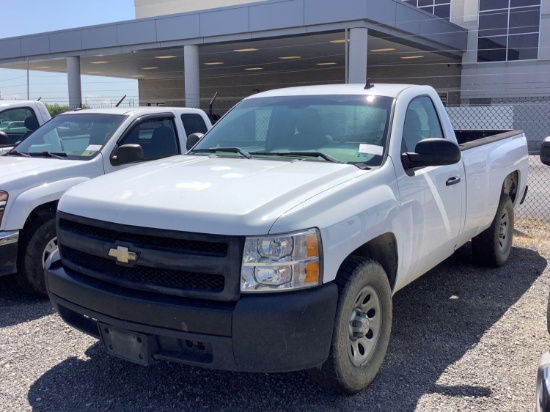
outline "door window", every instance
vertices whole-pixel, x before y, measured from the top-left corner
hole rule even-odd
[[[0,113],[0,130],[7,134],[8,138],[8,144],[11,145],[25,137],[39,127],[39,123],[33,110],[29,108],[16,108],[6,110]]]
[[[144,160],[151,160],[171,156],[180,153],[178,140],[173,118],[154,118],[147,119],[134,126],[128,134],[122,140],[118,145],[129,144],[138,144],[142,147],[144,154]]]
[[[196,113],[186,113],[181,115],[181,119],[187,136],[193,133],[207,133],[207,127],[202,116]]]
[[[422,96],[412,100],[407,109],[404,123],[402,139],[402,152],[414,152],[417,143],[422,140],[428,138],[443,138],[443,134],[440,122],[436,111],[432,101],[428,96]]]

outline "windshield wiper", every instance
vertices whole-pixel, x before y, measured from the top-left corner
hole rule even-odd
[[[64,152],[54,152],[44,151],[42,152],[30,152],[29,155],[32,156],[36,156],[40,157],[41,156],[46,157],[50,157],[60,159],[66,159],[68,155]]]
[[[190,154],[203,152],[210,153],[222,152],[237,153],[250,160],[252,156],[246,151],[238,147],[219,147],[217,148],[197,149],[193,150]]]
[[[12,150],[4,154],[7,155],[12,155],[24,157],[31,157],[28,153],[16,151],[17,150]]]
[[[343,163],[338,160],[324,153],[320,152],[312,152],[291,151],[287,152],[253,152],[252,155],[268,155],[279,156],[286,157],[284,156],[297,157],[319,157],[327,161],[335,163]]]

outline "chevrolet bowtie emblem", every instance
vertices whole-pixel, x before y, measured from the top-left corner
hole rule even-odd
[[[111,248],[109,251],[108,255],[116,258],[117,262],[124,263],[135,262],[138,258],[138,254],[130,251],[127,247],[117,246],[117,249]]]

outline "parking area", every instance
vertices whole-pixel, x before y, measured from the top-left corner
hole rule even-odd
[[[255,410],[276,411],[377,410],[416,411],[479,410],[520,411],[534,409],[536,371],[540,355],[550,348],[550,338],[546,329],[546,306],[550,273],[546,265],[550,250],[544,236],[548,227],[530,227],[529,221],[519,221],[511,259],[505,267],[498,269],[481,268],[473,265],[468,245],[426,275],[396,294],[394,298],[394,321],[389,350],[381,372],[370,387],[353,397],[337,396],[324,392],[310,382],[305,372],[278,374],[249,374],[207,370],[176,364],[162,363],[146,368],[109,357],[96,341],[66,326],[52,310],[49,301],[21,294],[12,278],[0,278],[0,410],[19,411],[128,410],[225,410],[232,411]]]

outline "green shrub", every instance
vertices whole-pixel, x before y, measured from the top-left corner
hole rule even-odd
[[[48,104],[46,103],[45,105],[49,113],[52,118],[60,114],[70,110],[69,106],[67,105],[63,105],[63,106],[56,103],[54,104]]]

